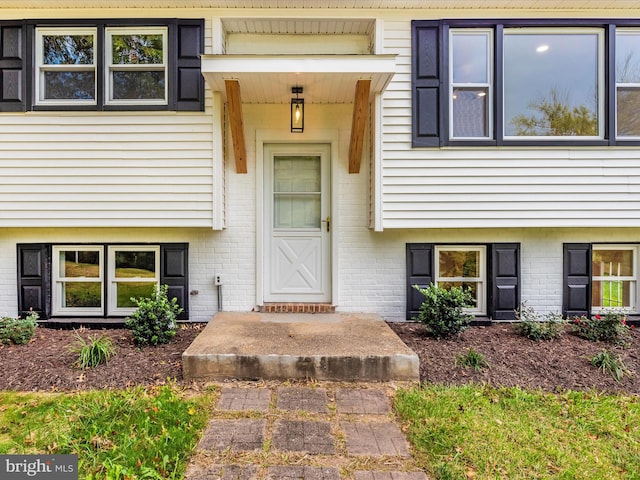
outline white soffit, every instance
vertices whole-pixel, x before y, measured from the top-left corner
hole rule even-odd
[[[384,91],[394,74],[396,68],[395,55],[203,55],[201,70],[212,91],[220,91],[226,97],[225,80],[239,80],[242,103],[289,103],[292,97],[291,86],[302,86],[304,91],[301,97],[305,99],[305,103],[353,103],[356,83],[360,79],[371,79],[370,94]]]

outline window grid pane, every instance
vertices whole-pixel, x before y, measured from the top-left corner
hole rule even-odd
[[[505,29],[504,40],[504,119],[505,137],[550,137],[554,138],[601,137],[600,123],[602,107],[601,93],[603,73],[600,59],[602,55],[602,31],[587,32],[583,30],[557,29],[541,31],[533,29]]]
[[[450,130],[452,138],[487,138],[491,136],[491,78],[490,74],[492,61],[491,50],[492,36],[490,31],[479,31],[451,30],[451,61],[450,74],[452,80],[450,94]]]
[[[625,248],[607,247],[593,248],[592,257],[592,307],[597,308],[619,308],[636,309],[636,291],[637,287],[636,268],[636,251],[635,247]]]
[[[485,247],[466,247],[462,246],[446,247],[436,247],[436,263],[437,267],[436,284],[441,287],[448,289],[454,286],[461,287],[472,294],[475,306],[467,309],[471,313],[485,313],[485,265]]]

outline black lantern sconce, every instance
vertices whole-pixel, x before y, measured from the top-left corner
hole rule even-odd
[[[304,99],[298,97],[298,95],[303,93],[303,86],[294,86],[290,91],[297,96],[291,99],[290,113],[291,133],[302,133],[304,130]]]

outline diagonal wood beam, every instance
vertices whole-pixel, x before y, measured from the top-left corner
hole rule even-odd
[[[349,173],[359,173],[361,164],[364,136],[369,107],[369,96],[371,80],[358,80],[356,84],[350,144],[349,147]]]
[[[230,124],[236,168],[236,173],[247,173],[247,166],[246,149],[243,125],[242,106],[240,92],[240,85],[238,80],[225,80],[225,84],[229,111]]]

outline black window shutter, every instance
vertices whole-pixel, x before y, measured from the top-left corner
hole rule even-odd
[[[26,107],[25,93],[26,77],[26,60],[25,62],[26,41],[25,26],[19,22],[0,22],[0,112],[8,112],[25,111]]]
[[[188,285],[188,244],[161,244],[161,276],[160,283],[163,285],[168,285],[168,299],[176,297],[179,305],[183,308],[183,312],[179,315],[178,319],[185,320],[189,318],[188,305],[189,296]]]
[[[493,320],[515,320],[515,311],[520,305],[520,243],[498,243],[491,245],[490,282],[490,314]]]
[[[50,299],[51,295],[50,280],[50,249],[47,245],[41,244],[17,244],[18,270],[18,308],[20,316],[25,316],[31,309],[39,314],[40,319],[47,319],[50,315]]]
[[[436,21],[412,21],[412,141],[414,147],[426,147],[439,146],[441,142],[440,115],[441,97],[441,53],[443,45],[440,24]]]
[[[406,244],[406,264],[407,286],[406,311],[406,319],[410,320],[416,316],[425,297],[414,288],[414,284],[421,288],[426,288],[434,281],[433,276],[434,248],[433,244],[416,243],[418,244]]]
[[[174,70],[172,96],[172,110],[185,111],[204,111],[204,81],[201,71],[201,64],[200,55],[204,53],[204,25],[202,20],[180,19],[175,26],[175,33],[173,37],[174,57]]]
[[[586,315],[590,315],[591,303],[591,278],[592,258],[591,245],[586,243],[581,244],[564,244],[563,257],[563,316],[568,317]]]

